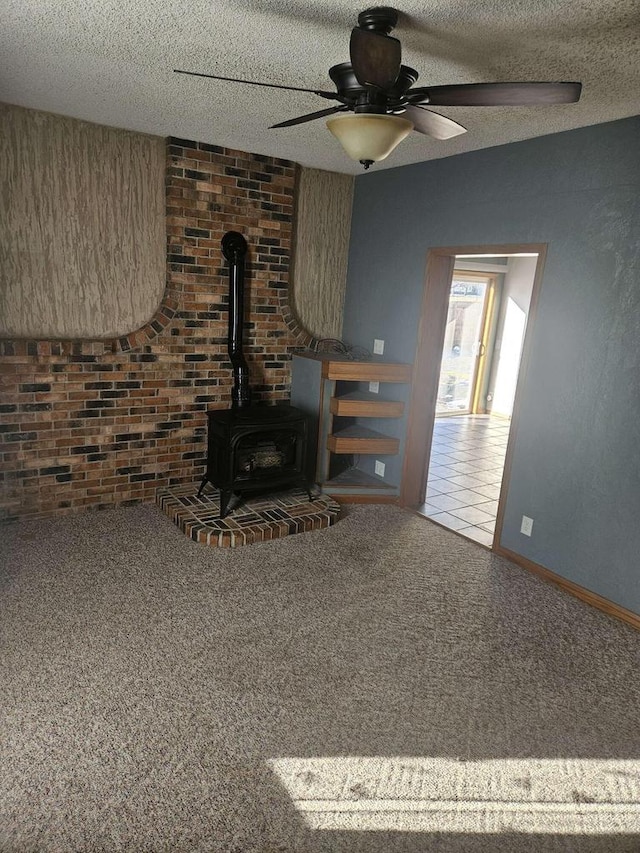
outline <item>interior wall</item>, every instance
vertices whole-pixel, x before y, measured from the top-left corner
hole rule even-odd
[[[309,336],[301,332],[289,308],[288,282],[295,189],[294,163],[187,140],[171,139],[167,142],[165,168],[167,234],[159,253],[167,281],[161,304],[151,319],[133,332],[117,338],[52,340],[44,338],[0,339],[0,515],[10,518],[56,514],[154,500],[159,488],[200,482],[206,459],[206,411],[229,406],[233,379],[227,351],[228,264],[222,256],[220,242],[226,230],[241,230],[249,244],[246,268],[244,341],[254,402],[288,401],[290,390],[290,358],[293,348],[310,344]],[[49,175],[53,188],[65,176]],[[46,199],[48,185],[38,191]],[[102,260],[112,275],[109,259]]]
[[[294,255],[292,273],[293,306],[301,325],[316,338],[341,338],[346,282],[354,180],[353,176],[300,167],[296,202],[296,219],[294,231]]]
[[[369,349],[373,338],[385,338],[385,358],[413,362],[425,279],[426,254],[430,247],[531,243],[548,243],[548,251],[532,338],[532,357],[522,388],[520,417],[506,502],[502,545],[545,567],[632,610],[640,612],[637,555],[640,551],[640,461],[634,424],[640,421],[640,396],[635,392],[640,366],[640,202],[640,160],[637,156],[640,117],[623,120],[415,165],[367,174],[356,179],[343,335]],[[388,458],[387,478],[400,482],[402,455]],[[519,532],[523,513],[535,520],[531,538]],[[406,419],[395,428],[403,440]]]
[[[17,337],[76,338],[112,337],[126,334],[145,324],[158,308],[165,286],[164,139],[106,127],[4,104],[0,109],[0,179],[4,201],[0,207],[0,335]]]

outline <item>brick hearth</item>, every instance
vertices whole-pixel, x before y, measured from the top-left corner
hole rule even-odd
[[[193,484],[159,491],[157,497],[157,503],[171,520],[193,541],[217,547],[236,547],[281,538],[288,535],[327,528],[337,521],[341,506],[327,496],[319,495],[310,502],[305,491],[295,490],[247,499],[226,518],[220,520],[219,493],[209,487],[199,499],[195,494],[196,488]]]

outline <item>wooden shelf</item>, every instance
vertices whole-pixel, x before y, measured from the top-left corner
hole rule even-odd
[[[395,487],[384,482],[384,481],[356,468],[351,468],[324,482],[323,487],[329,491],[336,488],[343,489],[350,489],[355,488],[382,491],[395,491]]]
[[[365,361],[342,361],[330,360],[323,362],[323,378],[331,380],[360,381],[375,381],[397,383],[407,383],[411,381],[412,368],[410,364],[385,362]]]
[[[399,439],[391,437],[359,425],[352,425],[328,436],[327,445],[330,452],[341,454],[370,454],[393,455],[397,454],[399,450]]]
[[[381,399],[377,394],[361,391],[356,391],[330,399],[330,411],[333,415],[351,417],[401,417],[404,411],[404,403],[400,401],[393,401]]]

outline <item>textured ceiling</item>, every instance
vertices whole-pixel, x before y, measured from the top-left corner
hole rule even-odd
[[[322,121],[271,131],[269,125],[329,105],[312,94],[278,91],[172,74],[175,68],[311,88],[333,88],[326,73],[331,65],[347,60],[350,30],[367,4],[333,0],[207,0],[7,0],[0,9],[0,101],[163,136],[172,135],[297,161],[304,165],[341,172],[360,173],[361,167],[349,160]],[[420,71],[419,85],[505,80],[579,80],[584,86],[580,104],[529,108],[443,108],[439,109],[468,128],[468,133],[448,141],[435,141],[414,132],[377,170],[450,155],[633,115],[640,112],[640,6],[637,0],[432,0],[397,1],[400,21],[394,35],[402,41],[404,63]]]

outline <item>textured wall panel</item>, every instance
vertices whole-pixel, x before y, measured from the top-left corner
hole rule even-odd
[[[318,338],[341,337],[354,180],[352,176],[311,169],[301,169],[299,176],[295,237],[293,280],[293,305],[300,322],[305,329]]]
[[[158,138],[127,132],[15,107],[0,106],[0,170],[3,202],[0,208],[0,335],[16,337],[81,338],[111,337],[125,334],[145,324],[160,304],[165,284],[164,141]]]

